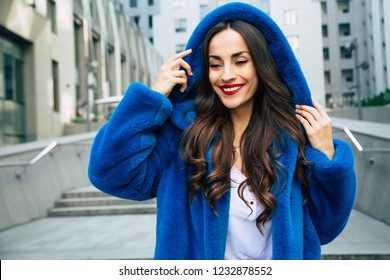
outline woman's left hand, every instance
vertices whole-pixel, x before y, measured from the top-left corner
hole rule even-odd
[[[310,106],[304,105],[296,105],[296,115],[298,119],[305,129],[311,145],[314,148],[326,154],[329,159],[333,159],[335,150],[334,148],[332,132],[332,122],[330,118],[325,111],[316,100],[313,99],[314,108]]]

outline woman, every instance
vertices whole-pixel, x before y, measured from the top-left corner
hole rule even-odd
[[[155,259],[320,259],[320,245],[330,242],[342,231],[348,219],[354,202],[355,182],[352,151],[346,143],[332,138],[331,120],[316,101],[313,106],[308,87],[298,64],[282,32],[268,16],[250,5],[239,3],[231,3],[216,9],[203,19],[190,38],[187,50],[176,55],[162,67],[152,89],[138,83],[131,84],[110,120],[99,132],[92,147],[89,174],[91,182],[99,189],[118,197],[141,200],[157,197],[157,235]]]

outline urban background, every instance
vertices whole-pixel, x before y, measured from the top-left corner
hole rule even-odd
[[[161,64],[175,53],[184,49],[189,36],[201,18],[215,7],[231,1],[215,0],[65,0],[2,0],[0,4],[0,146],[44,139],[95,129],[97,123],[107,119],[128,85],[134,81],[140,81],[148,85],[152,83]],[[381,0],[325,0],[319,1],[252,0],[247,2],[264,10],[277,22],[285,33],[302,67],[314,95],[322,104],[334,109],[367,105],[383,104],[390,101],[389,91],[390,79],[390,2]]]
[[[200,20],[213,9],[230,1],[222,0],[0,0],[0,259],[27,258],[104,258],[151,258],[153,253],[154,231],[156,206],[154,201],[136,205],[132,202],[109,198],[91,186],[87,174],[90,147],[97,130],[108,120],[130,83],[138,81],[151,86],[162,64],[174,54],[185,49],[188,38]],[[283,30],[301,65],[313,95],[328,111],[332,118],[335,137],[349,141],[354,150],[358,187],[355,206],[350,225],[344,236],[324,253],[326,258],[390,258],[390,156],[390,0],[248,0],[242,1],[253,5],[269,14]],[[73,220],[75,216],[89,217],[83,220]],[[105,217],[116,214],[116,219]]]

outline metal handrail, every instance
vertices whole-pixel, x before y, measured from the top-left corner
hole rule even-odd
[[[9,162],[2,162],[0,163],[0,167],[21,167],[32,166],[51,151],[58,145],[58,142],[56,141],[52,141],[50,144],[45,147],[42,151],[29,161],[25,161]]]
[[[390,149],[388,148],[363,148],[356,138],[349,129],[350,128],[344,127],[344,130],[347,135],[353,143],[358,150],[359,151],[365,153],[363,152],[378,153],[390,153]]]

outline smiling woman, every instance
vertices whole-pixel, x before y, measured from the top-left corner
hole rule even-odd
[[[252,98],[258,86],[258,80],[256,75],[256,71],[247,46],[242,36],[235,30],[229,28],[218,33],[210,40],[209,47],[209,79],[213,89],[225,106],[232,110],[239,110],[245,108],[248,112],[250,117],[252,109]]]
[[[356,186],[352,151],[347,143],[333,139],[330,119],[320,105],[312,100],[305,78],[286,38],[275,23],[264,13],[253,6],[241,3],[231,3],[217,8],[203,19],[193,33],[184,51],[175,55],[163,65],[151,90],[140,83],[132,83],[109,121],[98,133],[92,147],[89,174],[90,181],[101,190],[123,198],[142,200],[157,197],[157,237],[155,259],[320,259],[321,245],[332,241],[344,228],[352,209]]]

